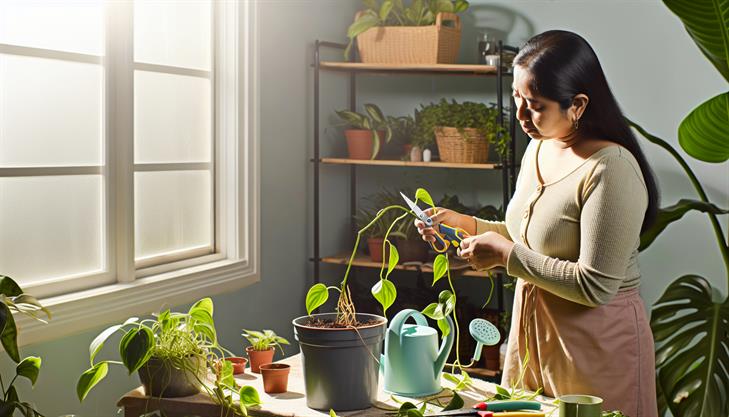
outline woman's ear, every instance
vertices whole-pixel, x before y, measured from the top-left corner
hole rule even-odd
[[[572,111],[574,119],[580,119],[582,116],[589,102],[589,97],[586,95],[581,93],[576,95],[573,99],[570,109]]]

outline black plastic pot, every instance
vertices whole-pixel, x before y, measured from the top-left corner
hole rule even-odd
[[[373,319],[378,320],[377,324],[357,328],[357,331],[350,329],[323,328],[306,326],[305,323],[312,317],[324,320],[335,320],[336,312],[299,317],[293,321],[296,339],[300,344],[308,408],[327,411],[331,409],[338,411],[358,410],[368,408],[377,400],[379,376],[379,361],[386,329],[387,319],[381,316],[361,313],[356,315],[358,321],[365,322]]]
[[[172,398],[189,396],[199,393],[201,388],[199,381],[203,380],[207,372],[205,362],[197,358],[188,358],[179,364],[173,364],[172,362],[158,359],[153,357],[149,359],[147,363],[138,370],[138,374],[145,391],[145,395],[153,397]]]

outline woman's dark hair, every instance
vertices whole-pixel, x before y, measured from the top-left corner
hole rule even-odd
[[[552,30],[537,35],[528,40],[514,59],[514,65],[524,68],[532,77],[531,88],[541,96],[559,103],[564,111],[571,106],[575,96],[581,93],[589,96],[589,102],[579,121],[579,131],[589,136],[609,140],[618,144],[630,151],[640,166],[648,194],[648,204],[641,230],[642,233],[655,222],[659,201],[659,193],[656,180],[636,138],[626,121],[609,86],[597,56],[587,41],[575,33],[559,30]]]

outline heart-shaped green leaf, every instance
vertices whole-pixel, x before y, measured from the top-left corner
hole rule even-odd
[[[191,315],[197,311],[205,311],[211,318],[214,313],[214,305],[212,299],[207,297],[198,301],[190,308],[189,313]]]
[[[5,303],[0,303],[0,321],[6,321],[0,336],[0,340],[8,356],[16,363],[20,362],[20,358],[17,345],[17,328],[13,316],[8,307]]]
[[[702,161],[718,163],[729,159],[729,93],[722,93],[701,104],[685,117],[678,129],[679,143],[686,152],[693,157]],[[727,12],[729,16],[729,7]]]
[[[388,241],[389,249],[388,269],[387,272],[386,276],[389,276],[392,271],[394,270],[397,265],[399,261],[399,254],[397,248],[393,244]]]
[[[655,304],[651,316],[651,325],[658,348],[656,352],[656,365],[658,380],[672,414],[676,416],[718,416],[727,415],[728,403],[725,396],[718,394],[729,392],[729,345],[729,299],[720,304],[712,301],[712,287],[704,278],[694,275],[686,275],[671,283],[662,296]]]
[[[78,380],[76,389],[79,400],[83,401],[86,397],[91,389],[107,375],[108,371],[108,363],[104,361],[98,363],[83,373]]]
[[[152,354],[152,350],[154,343],[154,336],[151,330],[146,327],[138,327],[130,330],[123,336],[120,342],[120,354],[123,364],[128,370],[130,374],[136,371],[148,361]]]
[[[422,201],[429,205],[429,206],[434,207],[433,199],[431,197],[427,190],[426,190],[422,188],[418,188],[415,195],[416,199],[416,204],[418,201]]]
[[[441,320],[445,317],[443,313],[443,305],[438,303],[431,303],[422,310],[421,313],[426,316],[434,320]]]
[[[240,400],[243,405],[247,407],[259,405],[261,404],[261,402],[258,391],[254,387],[250,386],[244,386],[240,389],[239,394]]]
[[[440,279],[446,275],[449,266],[448,261],[445,255],[441,254],[436,256],[433,265],[433,281],[432,285],[434,286]]]
[[[640,243],[639,250],[641,251],[645,249],[666,229],[669,224],[678,220],[683,217],[683,215],[692,210],[696,210],[704,213],[723,214],[729,213],[729,210],[724,210],[712,204],[696,200],[682,199],[674,205],[659,209],[656,219],[653,225],[642,233],[640,237]]]
[[[680,18],[689,34],[702,52],[716,68],[727,81],[729,81],[729,1],[725,0],[664,0],[664,4],[675,14]]]
[[[121,328],[125,325],[134,323],[138,321],[138,317],[131,317],[125,321],[125,323],[118,325],[111,326],[100,333],[91,343],[89,347],[90,359],[90,363],[92,367],[94,364],[94,360],[99,351],[103,348],[105,342],[110,336]]]
[[[0,294],[10,297],[17,296],[23,293],[23,292],[19,285],[11,278],[7,276],[0,275]]]
[[[446,338],[449,334],[451,330],[450,326],[448,322],[445,318],[442,318],[437,320],[437,324],[441,332],[441,337],[442,339]]]
[[[443,311],[445,316],[449,315],[455,307],[456,299],[455,295],[449,290],[443,290],[439,295],[438,303],[443,305]]]
[[[307,293],[305,302],[307,314],[311,315],[312,311],[324,304],[328,299],[328,290],[325,284],[318,283],[311,287]]]
[[[216,370],[220,373],[219,378],[220,384],[226,387],[231,389],[235,388],[236,384],[233,371],[233,366],[232,362],[223,359],[220,363],[220,370]]]
[[[383,309],[383,314],[385,314],[387,309],[393,304],[396,298],[397,294],[396,288],[394,284],[389,280],[381,279],[372,287],[371,292],[377,301],[382,305]]]
[[[32,385],[36,384],[37,377],[38,377],[41,365],[41,358],[33,356],[31,356],[23,359],[16,367],[16,375],[24,377],[30,380]]]
[[[455,392],[452,398],[446,406],[441,411],[455,410],[458,409],[463,408],[464,404],[464,402],[462,398]]]

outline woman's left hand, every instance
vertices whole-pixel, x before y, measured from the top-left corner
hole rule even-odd
[[[489,269],[500,266],[505,266],[510,252],[514,243],[503,236],[495,232],[490,231],[482,234],[468,237],[461,242],[458,254],[467,260],[472,267],[477,270],[485,269]]]

